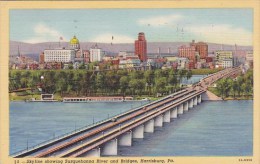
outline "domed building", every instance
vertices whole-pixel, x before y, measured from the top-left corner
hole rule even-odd
[[[80,49],[80,46],[79,41],[75,35],[74,36],[70,41],[70,48],[72,49],[76,49],[76,50]]]

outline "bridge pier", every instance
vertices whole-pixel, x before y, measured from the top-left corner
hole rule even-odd
[[[171,115],[170,113],[171,116],[169,117],[173,118],[177,118],[177,107],[175,107],[171,109]]]
[[[180,104],[178,107],[177,113],[179,114],[183,114],[183,104]]]
[[[197,97],[196,95],[193,99],[193,105],[196,106],[197,104]]]
[[[150,120],[146,122],[145,121],[144,128],[144,132],[153,133],[154,131],[154,121],[155,123],[154,119],[152,119]]]
[[[170,122],[170,110],[169,110],[165,112],[163,116],[163,122]]]
[[[198,104],[202,103],[201,102],[201,95],[199,95],[198,98]]]
[[[193,99],[190,99],[189,102],[189,108],[192,108],[193,106]]]
[[[188,111],[189,104],[188,101],[186,102],[184,102],[184,112]]]
[[[88,152],[83,156],[85,157],[100,157],[101,152],[100,154],[100,148],[96,148],[94,149],[93,149]]]
[[[132,137],[135,138],[144,138],[144,125],[141,125],[133,129],[133,133]]]
[[[118,147],[117,139],[112,139],[114,140],[111,140],[107,142],[104,144],[102,149],[101,150],[101,155],[104,156],[102,155],[106,156],[113,155],[117,155],[117,151]]]
[[[163,117],[164,116],[160,115],[156,117],[155,116],[155,121],[154,126],[157,127],[162,127],[163,125]]]
[[[118,140],[118,145],[121,146],[132,146],[132,131],[129,131],[125,133],[120,136]]]

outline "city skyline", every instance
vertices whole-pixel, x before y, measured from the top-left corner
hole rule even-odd
[[[148,42],[189,42],[194,39],[200,41],[223,44],[228,44],[247,45],[252,46],[253,26],[253,11],[250,9],[85,9],[77,10],[73,9],[51,10],[10,10],[10,40],[31,43],[35,43],[57,41],[62,37],[62,41],[68,42],[75,34],[80,42],[118,43],[134,43],[136,36],[139,32],[144,32]]]

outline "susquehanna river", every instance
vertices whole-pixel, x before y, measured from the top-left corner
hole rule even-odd
[[[144,139],[133,140],[133,147],[120,147],[118,152],[120,156],[243,156],[252,155],[253,149],[253,100],[244,100],[240,101],[226,101],[204,102],[178,118],[169,123],[164,123],[163,128],[157,128],[154,134],[146,134]],[[106,118],[119,113],[141,105],[141,102],[105,103],[37,103],[15,102],[10,102],[10,153],[33,146],[44,141],[81,127]]]

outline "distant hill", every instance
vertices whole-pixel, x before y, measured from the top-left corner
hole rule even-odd
[[[24,55],[28,55],[32,57],[35,56],[35,59],[37,59],[40,53],[44,51],[44,49],[55,48],[59,47],[59,43],[57,42],[49,42],[33,44],[14,41],[10,41],[10,55],[13,56],[17,56],[18,52],[18,44],[20,48],[20,53]],[[189,42],[149,42],[148,41],[147,46],[148,53],[154,53],[152,54],[158,53],[158,47],[160,47],[161,54],[162,53],[168,53],[168,49],[170,48],[171,53],[177,53],[178,47],[182,45],[189,45]],[[134,43],[115,44],[103,43],[97,43],[99,48],[101,48],[105,51],[112,54],[116,54],[120,51],[134,51]],[[221,50],[221,44],[209,43],[208,42],[209,48],[209,53],[211,53],[217,50]],[[80,47],[84,50],[90,49],[93,45],[97,44],[95,43],[91,42],[80,42]],[[238,51],[239,50],[253,50],[253,46],[237,46]],[[234,50],[234,45],[222,45],[223,49],[226,50]],[[68,42],[62,42],[60,47],[66,47],[68,46]]]

